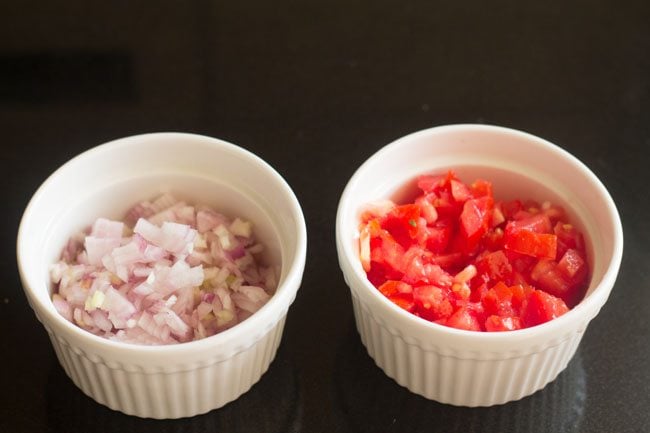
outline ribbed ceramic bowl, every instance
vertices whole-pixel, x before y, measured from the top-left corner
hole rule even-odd
[[[175,418],[192,416],[223,406],[249,389],[269,367],[279,345],[287,312],[301,283],[306,253],[306,232],[303,214],[295,195],[280,175],[264,161],[244,149],[217,139],[190,134],[158,133],[124,138],[94,148],[69,161],[48,178],[34,195],[23,215],[17,239],[17,258],[25,293],[38,319],[47,330],[59,361],[70,378],[84,393],[109,408],[140,417]],[[151,347],[111,341],[91,334],[77,327],[58,314],[52,303],[48,267],[57,260],[69,236],[91,224],[97,217],[122,218],[128,208],[139,201],[152,198],[165,190],[192,202],[208,204],[226,214],[243,217],[253,222],[256,237],[267,246],[267,262],[281,268],[278,289],[266,305],[245,321],[226,331],[202,340],[175,345]]]
[[[388,145],[367,160],[351,178],[340,199],[336,225],[337,248],[341,269],[351,292],[357,328],[370,355],[386,374],[413,392],[440,402],[463,406],[488,406],[516,400],[535,392],[556,378],[573,356],[588,325],[605,303],[616,279],[622,255],[623,239],[621,222],[612,199],[602,184],[586,166],[567,152],[543,139],[516,130],[484,125],[453,125],[429,129],[406,136]],[[368,282],[358,257],[358,228],[360,211],[365,204],[379,199],[400,197],[414,185],[414,180],[419,174],[444,172],[451,168],[468,183],[478,178],[492,180],[497,199],[529,198],[561,204],[585,236],[591,271],[591,281],[585,299],[566,314],[545,324],[527,329],[500,333],[485,333],[459,330],[432,323],[411,314],[393,304]]]

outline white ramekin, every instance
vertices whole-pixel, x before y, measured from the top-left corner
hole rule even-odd
[[[388,376],[415,393],[440,402],[463,406],[489,406],[519,399],[535,392],[556,378],[573,356],[589,322],[595,317],[608,298],[619,269],[623,247],[622,225],[615,206],[605,187],[587,167],[567,152],[545,140],[523,132],[500,127],[481,125],[450,125],[425,130],[404,137],[386,146],[367,160],[351,178],[340,199],[336,223],[336,238],[339,263],[351,292],[357,328],[370,355]],[[358,230],[360,209],[369,202],[404,195],[419,174],[444,172],[452,168],[466,183],[481,178],[492,181],[497,198],[546,200],[563,205],[573,221],[585,235],[591,270],[591,282],[586,296],[581,303],[566,314],[546,324],[522,330],[499,333],[484,333],[460,330],[432,323],[411,314],[393,304],[369,283],[358,258]]]
[[[301,208],[293,192],[281,176],[263,160],[242,148],[214,138],[182,133],[157,133],[124,138],[91,149],[69,161],[49,177],[33,196],[23,215],[17,239],[17,256],[23,287],[32,308],[49,335],[59,361],[70,378],[84,393],[109,408],[140,417],[173,418],[193,416],[225,405],[249,389],[269,367],[279,345],[287,312],[301,283],[306,253],[306,228]],[[151,347],[111,341],[88,333],[60,316],[52,305],[48,266],[57,260],[68,238],[91,223],[98,217],[121,218],[129,207],[142,200],[151,198],[166,191],[193,202],[209,204],[225,213],[246,218],[253,222],[256,236],[267,246],[266,259],[281,269],[278,289],[267,304],[247,320],[215,336],[185,344]]]

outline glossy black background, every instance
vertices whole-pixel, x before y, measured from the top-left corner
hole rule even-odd
[[[306,2],[289,0],[228,2],[190,1],[114,2],[108,1],[5,1],[0,8],[0,178],[3,189],[0,271],[0,432],[200,432],[204,431],[399,432],[437,431],[454,432],[535,432],[539,431],[622,432],[650,431],[650,298],[648,201],[650,129],[650,8],[645,1],[522,2],[518,1],[353,1]],[[85,149],[118,137],[153,131],[189,131],[223,138],[255,152],[276,168],[292,186],[303,207],[309,231],[309,255],[303,285],[289,314],[282,346],[267,374],[247,395],[222,409],[191,419],[168,421],[143,420],[113,412],[93,402],[74,387],[58,365],[46,335],[28,307],[19,282],[15,260],[15,238],[21,213],[38,185],[62,163]],[[526,130],[557,143],[584,161],[608,187],[622,215],[626,244],[620,276],[607,304],[591,325],[567,370],[543,391],[521,401],[493,408],[471,409],[446,406],[415,396],[388,379],[366,354],[354,327],[349,293],[338,268],[334,243],[335,210],[341,191],[356,167],[383,145],[409,132],[437,125],[463,122],[491,123]]]

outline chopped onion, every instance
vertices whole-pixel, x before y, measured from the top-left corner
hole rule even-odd
[[[72,236],[61,254],[61,260],[50,267],[51,282],[56,286],[52,301],[55,308],[63,317],[88,331],[112,340],[136,344],[174,344],[208,337],[236,325],[261,308],[274,293],[277,285],[274,268],[260,265],[258,258],[264,247],[254,240],[251,222],[239,218],[231,219],[207,207],[194,207],[176,199],[167,193],[154,200],[138,203],[126,213],[125,223],[101,218],[97,219],[88,231]]]

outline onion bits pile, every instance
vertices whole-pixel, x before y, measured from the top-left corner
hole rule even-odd
[[[278,287],[274,268],[260,265],[259,261],[263,246],[254,240],[251,223],[238,218],[231,219],[207,207],[190,205],[166,193],[155,200],[138,203],[128,212],[124,223],[98,218],[90,229],[71,238],[62,254],[61,261],[51,266],[51,279],[55,286],[53,304],[59,313],[82,328],[99,336],[128,343],[157,345],[184,342],[205,338],[229,328],[244,320],[263,306]]]

